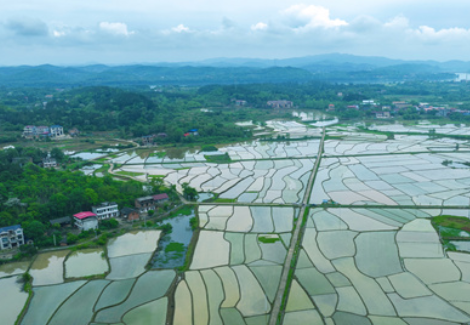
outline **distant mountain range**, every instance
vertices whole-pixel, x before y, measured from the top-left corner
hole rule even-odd
[[[335,53],[331,54],[276,60],[236,58],[218,58],[195,62],[165,63],[152,63],[115,66],[110,66],[98,64],[93,65],[62,67],[50,65],[7,67],[0,67],[0,85],[8,87],[63,87],[93,85],[126,86],[133,85],[191,85],[224,84],[302,82],[315,81],[338,82],[388,82],[410,80],[440,80],[455,79],[455,73],[463,73],[470,72],[470,62],[458,61],[439,62],[435,61],[413,61],[397,60],[380,57],[366,57]]]
[[[154,64],[153,65],[172,67],[191,66],[198,67],[196,66],[220,67],[248,67],[257,68],[280,67],[293,67],[307,69],[314,67],[334,67],[338,70],[345,71],[362,69],[372,69],[380,67],[385,67],[410,64],[415,65],[428,65],[432,67],[439,68],[446,72],[459,73],[470,72],[470,61],[453,61],[441,62],[429,60],[408,60],[390,59],[385,57],[365,56],[357,56],[348,54],[332,53],[327,54],[284,59],[261,59],[239,58],[216,58],[192,62],[168,63],[163,62]]]

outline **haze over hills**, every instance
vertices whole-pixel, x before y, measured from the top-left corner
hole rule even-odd
[[[63,87],[83,85],[107,85],[114,86],[155,84],[160,85],[193,85],[216,84],[304,82],[311,81],[344,82],[393,82],[409,80],[447,80],[454,79],[454,73],[464,73],[470,71],[470,62],[458,61],[439,62],[435,61],[410,61],[391,59],[383,57],[368,57],[334,53],[332,54],[275,60],[263,59],[235,58],[217,58],[194,62],[134,64],[130,65],[112,66],[99,64],[63,67],[51,65],[7,67],[0,67],[0,85],[9,87],[22,86],[46,86]]]

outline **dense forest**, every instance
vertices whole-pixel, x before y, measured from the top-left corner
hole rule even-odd
[[[135,181],[118,181],[109,176],[101,178],[93,176],[86,176],[80,171],[73,172],[65,170],[47,169],[42,168],[37,165],[45,155],[41,150],[33,148],[14,148],[0,151],[0,227],[21,224],[25,230],[25,235],[30,238],[37,239],[43,238],[33,228],[46,229],[50,227],[49,220],[66,216],[70,216],[81,211],[90,211],[92,205],[102,202],[109,201],[116,202],[121,208],[125,206],[134,206],[134,199],[149,194],[144,189],[142,183]],[[176,194],[174,189],[165,187],[160,184],[155,184],[153,191],[166,192],[173,198]],[[33,163],[29,163],[23,166],[14,162],[14,158],[25,157],[33,159]],[[41,241],[35,243],[40,245]]]
[[[25,125],[62,125],[67,130],[76,127],[84,134],[103,131],[113,132],[116,137],[127,138],[153,134],[164,133],[168,136],[158,140],[163,143],[186,143],[199,142],[212,143],[232,141],[242,141],[251,138],[250,130],[236,126],[233,122],[251,120],[263,122],[268,119],[283,117],[284,112],[267,107],[267,101],[280,99],[292,101],[296,108],[326,110],[330,104],[334,104],[336,109],[334,114],[341,118],[362,118],[374,111],[365,109],[357,110],[346,109],[347,105],[358,105],[364,100],[373,99],[381,105],[392,105],[393,101],[407,100],[413,105],[418,105],[418,100],[425,101],[436,106],[447,106],[470,110],[470,86],[464,82],[410,82],[394,84],[335,84],[320,82],[301,83],[234,85],[210,85],[199,87],[130,87],[126,88],[90,87],[66,89],[36,89],[30,88],[0,89],[0,128],[4,131],[16,131],[18,137]],[[423,113],[410,108],[399,112],[396,116],[404,119],[435,118],[435,112]],[[198,129],[201,137],[185,137],[184,134],[191,129]],[[11,132],[0,137],[0,142],[11,142],[15,139]],[[240,107],[235,105],[235,100],[245,100],[247,105]],[[462,114],[451,114],[450,119],[458,120]],[[469,117],[462,117],[466,122]]]

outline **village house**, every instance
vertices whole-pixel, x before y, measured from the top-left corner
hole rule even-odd
[[[153,198],[153,196],[145,196],[147,197],[143,197],[135,199],[135,207],[141,212],[146,212],[149,210],[155,210],[155,202]]]
[[[275,101],[269,101],[267,102],[267,106],[273,108],[293,108],[293,103],[292,101],[282,100],[277,100]]]
[[[36,136],[49,136],[50,134],[50,128],[47,126],[37,126],[36,129]]]
[[[82,231],[84,231],[92,229],[97,229],[98,227],[98,219],[95,213],[89,212],[81,212],[74,215],[73,214],[75,226],[81,230]]]
[[[378,104],[374,101],[376,100],[363,100],[362,102],[362,106],[367,107],[376,107]]]
[[[377,119],[387,119],[391,117],[391,116],[389,111],[385,111],[381,112],[374,112],[375,115]]]
[[[148,135],[146,136],[142,136],[142,145],[146,146],[150,146],[154,144],[155,135]]]
[[[139,215],[139,211],[135,209],[127,207],[123,207],[125,208],[121,209],[120,214],[121,218],[125,219],[123,220],[132,221],[139,220],[140,216]]]
[[[335,112],[335,105],[333,104],[329,104],[327,111],[333,112],[334,110]]]
[[[408,103],[404,101],[394,101],[396,102],[392,102],[392,106],[398,110],[405,109],[410,107],[412,106]]]
[[[113,202],[104,202],[100,204],[95,206],[92,206],[92,210],[94,214],[96,214],[98,220],[108,219],[113,217],[117,217],[119,214],[118,206],[117,203]]]
[[[73,128],[68,131],[68,132],[70,136],[78,136],[80,133],[78,129],[77,128]]]
[[[169,198],[167,194],[165,193],[161,194],[158,194],[153,196],[153,197],[155,204],[160,204],[169,201]]]
[[[62,126],[58,125],[54,125],[50,127],[50,136],[53,137],[63,136],[64,135],[64,131]]]
[[[235,106],[241,106],[239,107],[246,106],[247,102],[248,101],[242,100],[235,100],[234,103],[235,101]]]
[[[48,153],[47,157],[42,160],[42,164],[44,168],[53,168],[57,167],[57,163],[56,159],[52,158],[50,155],[50,153]]]
[[[36,127],[33,125],[28,125],[24,127],[23,132],[23,137],[30,138],[35,136],[36,134]]]
[[[157,136],[159,138],[166,138],[168,136],[167,133],[166,133],[160,132],[162,133],[158,133]]]
[[[25,243],[24,239],[23,230],[20,225],[13,225],[15,226],[11,226],[0,228],[0,248],[1,250],[17,248]]]
[[[199,129],[192,129],[188,131],[189,134],[194,136],[198,136],[199,135],[198,130]]]

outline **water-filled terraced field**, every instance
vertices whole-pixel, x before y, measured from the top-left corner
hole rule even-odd
[[[456,125],[454,124],[440,125],[428,123],[423,123],[416,125],[389,124],[381,125],[373,125],[369,128],[372,130],[375,130],[387,132],[402,132],[425,133],[429,133],[429,131],[434,130],[439,134],[452,135],[470,135],[470,128],[464,124]]]
[[[341,137],[341,140],[330,139],[325,141],[324,147],[326,156],[354,155],[389,154],[398,153],[447,151],[451,152],[459,150],[469,150],[470,148],[465,140],[458,140],[446,138],[436,139],[430,139],[425,135],[420,136],[416,135],[411,136],[407,135],[395,135],[394,140],[386,140],[386,136],[370,134],[362,134],[351,132],[330,132],[330,136],[336,136]]]
[[[212,192],[218,194],[220,198],[235,200],[246,203],[295,203],[300,202],[314,163],[314,159],[284,159],[280,160],[267,160],[245,161],[227,164],[214,164],[210,163],[190,164],[129,166],[122,167],[123,170],[144,172],[153,175],[164,175],[165,182],[175,185],[181,192],[181,184],[188,183],[199,192]]]
[[[158,324],[235,325],[299,324],[350,325],[451,325],[470,323],[470,255],[465,253],[468,242],[464,238],[444,243],[431,222],[432,217],[446,215],[469,217],[470,195],[470,155],[466,141],[444,138],[428,138],[429,126],[417,126],[422,135],[396,134],[392,140],[383,134],[361,132],[354,126],[327,126],[327,141],[319,140],[322,130],[299,122],[275,120],[267,122],[266,136],[308,137],[298,141],[259,141],[217,146],[217,152],[203,153],[197,148],[139,149],[120,154],[112,160],[120,169],[145,182],[148,174],[162,176],[167,185],[174,185],[181,193],[184,182],[207,195],[216,195],[218,202],[194,204],[194,214],[170,219],[176,233],[164,236],[159,230],[135,231],[110,239],[104,249],[50,251],[39,254],[31,263],[23,262],[0,266],[0,282],[12,295],[1,300],[2,323],[13,324],[24,307],[19,324],[134,325]],[[32,298],[28,301],[19,276],[28,270],[33,278]],[[435,133],[464,134],[465,127],[446,126]],[[222,154],[231,158],[224,163],[214,163],[209,156]],[[197,216],[198,229],[192,229],[188,218]],[[167,263],[172,254],[178,257],[178,264]],[[376,127],[389,133],[396,126]],[[276,300],[284,297],[280,309],[276,310]],[[314,176],[313,186],[307,190],[308,179]],[[463,251],[448,251],[450,246]]]
[[[279,284],[283,265],[290,242],[294,219],[298,211],[290,207],[262,207],[205,205],[199,208],[199,216],[201,229],[190,268],[184,275],[184,280],[179,283],[175,295],[175,305],[174,324],[210,324],[235,324],[266,324]],[[198,299],[202,295],[208,299]]]
[[[156,230],[134,231],[110,240],[107,246],[107,257],[103,249],[88,249],[70,253],[68,250],[41,254],[36,258],[31,267],[30,273],[33,277],[33,296],[21,321],[22,325],[39,324],[115,324],[123,322],[127,324],[145,324],[151,321],[154,324],[165,324],[167,319],[168,295],[169,289],[176,277],[175,270],[147,271],[147,264],[157,247],[161,232]],[[27,294],[18,290],[18,295],[14,297],[12,288],[12,300],[2,305],[10,308],[8,313],[13,314],[16,319],[27,298]],[[15,265],[14,270],[25,270],[24,265]],[[5,280],[16,283],[16,276]],[[95,275],[106,278],[88,280]]]
[[[404,205],[461,206],[470,204],[470,168],[464,165],[460,168],[455,168],[442,163],[447,160],[466,162],[470,157],[469,153],[443,153],[439,154],[417,154],[368,156],[335,158],[324,158],[317,175],[310,202],[318,205],[327,199],[345,205]]]
[[[456,252],[444,252],[437,233],[431,225],[430,217],[443,213],[439,210],[362,209],[330,208],[332,209],[314,209],[310,211],[292,285],[290,290],[283,324],[368,324],[462,324],[470,321],[470,283],[469,279],[470,267],[470,255]]]

